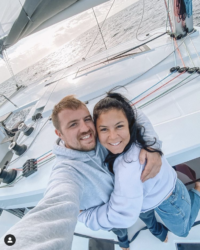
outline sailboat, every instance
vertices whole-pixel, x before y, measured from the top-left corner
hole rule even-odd
[[[200,89],[199,85],[200,69],[200,27],[193,27],[192,1],[186,1],[185,10],[179,3],[184,1],[173,0],[167,1],[162,2],[166,6],[168,28],[164,27],[154,31],[155,35],[143,41],[135,39],[100,52],[53,74],[51,78],[40,79],[37,83],[31,84],[27,87],[16,83],[16,90],[11,96],[1,95],[5,99],[0,108],[0,161],[1,177],[0,192],[1,224],[0,237],[4,236],[7,230],[19,220],[42,199],[53,166],[55,157],[51,152],[53,143],[57,138],[55,134],[51,119],[51,113],[54,106],[66,95],[73,94],[87,105],[91,113],[94,106],[105,94],[109,90],[117,86],[125,86],[131,103],[142,110],[151,121],[163,144],[163,150],[169,163],[173,166],[185,163],[200,176],[200,132],[199,128],[200,120]],[[5,50],[23,38],[63,20],[107,1],[103,0],[86,0],[52,1],[44,0],[32,1],[28,0],[21,2],[14,0],[9,11],[9,24],[1,35],[0,45],[1,57],[10,65]],[[186,238],[180,238],[169,232],[169,241],[165,244],[160,242],[145,229],[143,222],[139,220],[128,230],[131,249],[141,249],[157,250],[162,248],[167,250],[194,249],[200,249],[199,226],[200,212],[196,224]],[[72,250],[120,249],[115,235],[111,232],[101,231],[93,231],[77,222],[73,241]],[[11,130],[6,126],[6,122],[10,117],[29,107],[30,111],[24,121],[17,122]],[[105,43],[102,31],[102,25],[97,22],[99,33]],[[32,159],[37,160],[37,168],[32,165]],[[191,188],[192,183],[186,187]],[[186,180],[189,184],[192,180]]]

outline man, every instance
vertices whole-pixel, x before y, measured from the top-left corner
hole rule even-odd
[[[43,198],[36,207],[27,213],[20,222],[13,226],[7,233],[15,235],[16,239],[16,243],[12,246],[12,250],[23,250],[27,249],[32,250],[71,249],[73,234],[80,209],[81,210],[100,205],[108,201],[113,188],[113,176],[104,164],[104,159],[107,154],[107,150],[96,140],[96,131],[90,114],[85,104],[78,100],[72,96],[67,96],[60,101],[54,108],[52,115],[52,120],[55,127],[55,132],[59,137],[54,146],[53,151],[56,156],[56,162],[51,174],[49,182]],[[147,164],[141,178],[144,181],[154,176],[159,172],[161,164],[161,156],[157,153],[152,154],[141,149],[140,160],[143,164],[147,159]],[[142,113],[138,111],[137,122],[145,127],[145,138],[152,141],[157,136],[150,122]],[[0,249],[11,249],[4,244],[3,238],[0,239]],[[158,139],[155,146],[160,147]]]

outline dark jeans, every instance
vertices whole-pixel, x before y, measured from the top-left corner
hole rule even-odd
[[[168,229],[162,224],[158,222],[157,221],[156,219],[154,210],[151,210],[145,213],[141,213],[139,217],[145,223],[147,227],[153,235],[159,239],[159,240],[164,241],[166,238],[168,231]]]
[[[122,248],[128,248],[129,246],[128,236],[127,229],[120,229],[114,228],[110,231],[112,231],[118,236],[119,246]]]
[[[145,213],[141,213],[139,217],[145,223],[147,227],[153,235],[159,239],[159,240],[164,241],[166,238],[168,231],[168,229],[162,224],[158,222],[157,221],[155,215],[154,210],[151,210]],[[129,246],[128,236],[127,229],[119,229],[113,228],[112,231],[118,236],[119,246],[124,248],[128,248]]]

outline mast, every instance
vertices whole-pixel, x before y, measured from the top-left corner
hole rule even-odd
[[[166,7],[168,8],[169,14],[169,20],[171,28],[171,31],[177,39],[179,39],[185,36],[188,32],[190,33],[193,29],[193,19],[192,4],[192,0],[168,0],[168,4],[167,5],[167,0],[165,0]]]

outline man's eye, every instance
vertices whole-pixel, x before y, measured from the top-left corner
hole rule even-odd
[[[91,121],[93,119],[90,118],[88,118],[84,121]]]
[[[72,127],[73,127],[77,124],[75,123],[74,123],[69,126]]]
[[[104,128],[99,131],[106,131],[108,129]]]

